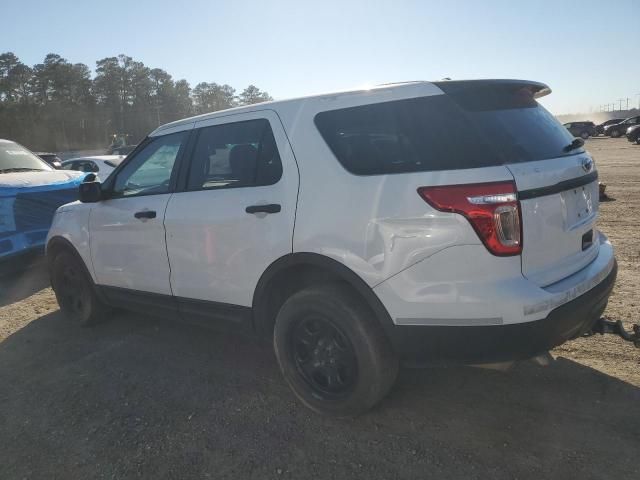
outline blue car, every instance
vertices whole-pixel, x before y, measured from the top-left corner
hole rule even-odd
[[[61,205],[74,201],[78,198],[78,187],[86,175],[85,173],[54,169],[26,148],[12,141],[0,139],[0,262],[24,253],[42,251],[46,237],[56,210]]]

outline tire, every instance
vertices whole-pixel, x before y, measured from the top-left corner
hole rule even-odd
[[[276,318],[274,333],[274,348],[283,375],[297,397],[308,407],[316,412],[339,417],[355,416],[369,410],[387,394],[395,381],[398,370],[398,361],[381,327],[360,299],[345,288],[335,284],[313,286],[294,294],[284,303]]]
[[[610,132],[610,136],[613,138],[617,138],[621,136],[621,135],[620,131],[616,130],[614,130]]]
[[[582,132],[581,132],[580,136],[583,140],[587,140],[589,137],[590,136],[588,132],[584,131]]]
[[[61,252],[53,259],[51,279],[54,291],[61,310],[65,316],[74,322],[84,326],[92,325],[104,320],[109,311],[106,305],[97,297],[90,278],[88,278],[84,267],[73,253]]]

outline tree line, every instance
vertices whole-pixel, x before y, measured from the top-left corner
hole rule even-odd
[[[127,135],[127,143],[136,143],[157,126],[175,120],[193,115],[271,100],[270,95],[252,84],[239,93],[230,85],[202,82],[193,87],[184,79],[175,80],[164,69],[147,67],[143,63],[123,54],[97,60],[94,77],[88,66],[81,63],[71,63],[58,54],[47,54],[43,62],[31,67],[22,63],[13,52],[0,53],[0,138],[14,140],[34,150],[57,151],[105,147],[110,144],[115,134]]]

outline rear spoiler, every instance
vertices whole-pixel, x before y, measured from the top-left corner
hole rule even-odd
[[[505,79],[490,79],[486,80],[449,80],[432,82],[444,92],[448,94],[467,93],[472,93],[475,89],[479,92],[485,92],[493,87],[497,89],[525,89],[529,90],[535,99],[548,95],[552,91],[549,86],[543,83],[539,82],[523,80]]]

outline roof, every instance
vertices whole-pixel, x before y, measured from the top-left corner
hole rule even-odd
[[[546,84],[528,80],[506,79],[481,79],[477,80],[446,80],[433,82],[425,81],[411,81],[383,84],[375,86],[337,91],[281,100],[265,102],[222,110],[191,117],[172,122],[161,126],[148,135],[155,136],[166,130],[192,125],[197,122],[240,113],[245,113],[268,109],[275,110],[280,114],[285,109],[291,117],[295,117],[293,110],[304,104],[329,100],[334,101],[349,97],[375,94],[384,97],[393,96],[394,92],[401,93],[411,96],[421,96],[427,94],[436,94],[451,93],[496,85],[506,85],[521,86],[532,90],[536,98],[546,95],[552,91]]]
[[[121,161],[126,157],[123,155],[96,155],[94,156],[88,156],[76,157],[68,159],[62,162],[63,164],[71,161],[86,160],[117,161]]]
[[[285,105],[290,106],[294,104],[306,102],[311,100],[334,99],[344,96],[348,96],[365,92],[397,90],[416,85],[433,85],[433,82],[421,81],[408,81],[383,84],[369,87],[365,87],[315,94],[287,99],[271,101],[226,109],[187,118],[168,123],[159,127],[149,134],[153,136],[164,130],[175,127],[231,114],[242,113],[268,109],[275,109]]]

